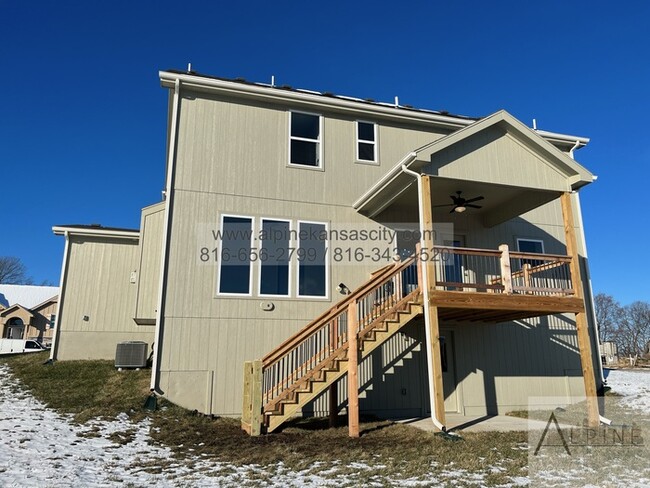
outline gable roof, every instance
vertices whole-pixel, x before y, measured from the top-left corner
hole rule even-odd
[[[18,304],[22,305],[25,309],[31,309],[41,304],[47,300],[59,294],[59,287],[53,286],[16,285],[6,284],[0,284],[0,303],[6,307]]]
[[[386,174],[354,202],[353,208],[364,215],[372,217],[380,213],[399,199],[412,194],[415,190],[415,179],[403,171],[403,167],[422,174],[428,174],[444,187],[445,192],[451,190],[445,186],[457,186],[461,183],[475,183],[481,185],[490,185],[502,196],[510,192],[514,198],[515,193],[526,194],[526,199],[518,198],[519,204],[514,205],[510,202],[506,211],[501,208],[498,215],[487,217],[484,223],[489,226],[512,218],[558,197],[561,192],[575,190],[593,181],[595,177],[577,162],[506,112],[499,111],[466,127],[418,148],[409,153]],[[452,176],[453,171],[441,172],[460,164],[456,159],[446,159],[444,151],[457,146],[462,148],[465,143],[478,134],[486,134],[496,128],[497,133],[503,133],[516,140],[518,145],[525,146],[527,151],[536,155],[532,164],[544,165],[557,175],[555,186],[536,188],[533,193],[531,184],[521,179],[518,175],[490,182],[482,173],[479,163],[474,159],[471,172],[459,173],[465,176]],[[500,161],[494,157],[485,161],[485,165],[500,166]],[[470,152],[479,150],[471,144],[467,144]]]
[[[30,317],[34,317],[32,311],[25,307],[19,304],[16,304],[0,311],[0,316],[4,317],[11,314],[12,313],[17,310],[24,310]]]
[[[545,161],[567,177],[571,186],[574,190],[594,181],[594,175],[566,154],[547,141],[507,112],[505,110],[501,110],[466,127],[432,142],[415,150],[418,158],[430,161],[432,155],[476,134],[492,127],[499,126],[537,153],[544,157]]]

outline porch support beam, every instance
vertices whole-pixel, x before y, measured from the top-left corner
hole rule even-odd
[[[435,417],[442,425],[446,425],[445,413],[440,340],[438,308],[430,298],[424,307],[425,325],[428,329],[429,350],[431,354],[429,358],[430,364],[429,370],[430,374],[429,383]],[[434,252],[433,225],[433,216],[430,177],[423,174],[421,184],[422,190],[420,207],[422,211],[423,226],[425,231],[422,236],[422,244],[425,256],[432,256]],[[426,283],[420,284],[427,287],[426,297],[431,297],[436,288],[436,273],[435,262],[431,259],[427,259],[425,263],[426,269]]]
[[[577,336],[580,353],[583,376],[587,401],[588,417],[589,426],[597,426],[599,422],[599,415],[597,394],[593,364],[591,341],[588,328],[587,316],[584,311],[575,314]],[[583,289],[577,243],[575,232],[573,210],[570,192],[565,192],[560,196],[563,218],[567,253],[571,258],[570,268],[572,284],[576,298],[584,301]]]
[[[359,354],[358,341],[358,331],[357,306],[356,300],[349,303],[347,314],[348,342],[348,418],[349,436],[355,438],[359,438],[359,412],[358,389],[358,358]]]

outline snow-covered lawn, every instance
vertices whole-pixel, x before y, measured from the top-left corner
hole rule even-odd
[[[624,405],[631,408],[642,411],[650,415],[650,370],[628,370],[623,369],[619,370],[612,370],[607,380],[607,384],[611,387],[613,392],[623,396],[620,401]]]
[[[354,481],[346,476],[336,474],[336,467],[319,470],[317,464],[302,472],[292,471],[280,464],[270,468],[249,465],[241,467],[200,458],[178,461],[172,455],[170,450],[154,444],[149,435],[150,424],[147,419],[134,425],[125,415],[113,421],[93,421],[83,425],[74,424],[70,417],[61,415],[46,407],[23,390],[6,365],[0,365],[0,487],[101,487],[114,486],[155,487],[272,486],[354,486]],[[624,396],[622,401],[628,406],[650,414],[650,372],[620,370],[611,372],[608,382],[614,391]],[[377,486],[440,486],[449,484],[459,486],[484,486],[483,475],[455,470],[450,467],[427,480],[393,480],[377,479]],[[529,481],[525,478],[515,478],[511,486],[525,486]],[[372,470],[372,466],[360,465],[358,471]]]

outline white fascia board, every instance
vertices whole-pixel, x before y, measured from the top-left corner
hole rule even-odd
[[[425,113],[414,110],[373,104],[354,100],[323,96],[317,92],[309,93],[302,91],[285,90],[273,87],[220,80],[187,74],[182,74],[160,71],[159,75],[163,86],[167,88],[173,88],[175,81],[179,79],[183,87],[206,89],[236,96],[250,97],[284,103],[299,103],[318,111],[323,110],[337,110],[361,116],[370,114],[381,117],[402,121],[434,124],[445,128],[458,129],[474,123],[477,119],[467,119],[430,113]]]
[[[55,226],[52,228],[54,235],[65,235],[66,231],[69,235],[88,236],[98,236],[118,238],[139,240],[140,235],[140,231],[130,231],[122,230],[124,231],[104,229],[92,229],[90,228],[86,229],[73,227]]]

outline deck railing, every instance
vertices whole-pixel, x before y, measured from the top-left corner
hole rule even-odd
[[[436,246],[436,290],[468,292],[545,295],[573,295],[574,291],[570,271],[571,256],[567,256],[546,254],[511,252],[506,244],[494,250]]]

